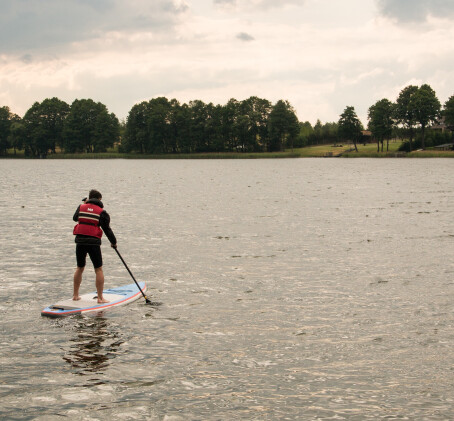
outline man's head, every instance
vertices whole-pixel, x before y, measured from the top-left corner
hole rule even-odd
[[[100,192],[94,189],[92,189],[89,193],[89,199],[96,199],[101,200],[102,198],[102,196]]]

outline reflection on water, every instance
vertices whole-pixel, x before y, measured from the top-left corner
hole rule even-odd
[[[71,333],[71,337],[68,342],[69,349],[65,350],[63,358],[72,368],[74,373],[81,375],[85,375],[98,372],[103,372],[109,365],[112,359],[116,358],[120,352],[120,348],[124,341],[119,331],[105,319],[101,317],[89,317],[79,316],[77,320],[75,319],[74,327]]]

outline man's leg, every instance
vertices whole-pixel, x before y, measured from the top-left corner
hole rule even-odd
[[[80,300],[81,298],[79,294],[79,290],[82,280],[82,274],[84,270],[86,263],[86,256],[87,252],[85,247],[80,244],[76,244],[76,256],[77,266],[74,277],[73,300]]]
[[[73,296],[73,300],[80,300],[81,298],[79,295],[79,290],[82,280],[82,274],[84,270],[84,267],[77,267],[75,272],[74,275],[74,283]]]
[[[104,278],[102,266],[98,268],[95,268],[96,280],[97,297],[98,303],[108,303],[109,301],[103,298]]]

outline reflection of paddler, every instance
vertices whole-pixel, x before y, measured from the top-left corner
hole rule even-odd
[[[90,190],[88,200],[84,199],[83,204],[78,207],[72,219],[78,224],[74,227],[73,234],[75,234],[77,267],[74,276],[74,285],[73,300],[77,301],[81,299],[79,291],[82,280],[82,276],[86,263],[86,256],[89,255],[94,267],[96,277],[97,303],[106,303],[110,302],[103,297],[104,280],[102,255],[101,250],[101,238],[104,231],[114,249],[116,246],[117,240],[110,226],[110,215],[103,209],[102,196],[100,192],[96,190]]]
[[[89,321],[85,320],[80,322],[76,327],[76,336],[70,340],[72,344],[69,351],[62,358],[74,368],[78,370],[78,374],[84,374],[84,372],[97,372],[108,367],[109,361],[115,356],[123,342],[118,331],[112,330],[105,319],[100,318],[96,318]],[[104,344],[107,340],[109,342]]]

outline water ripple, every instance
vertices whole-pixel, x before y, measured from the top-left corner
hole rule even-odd
[[[141,419],[165,421],[196,420],[328,420],[409,419],[442,420],[454,418],[453,329],[454,268],[449,260],[454,251],[451,218],[454,200],[449,182],[454,163],[449,160],[305,160],[207,161],[96,161],[96,165],[85,161],[3,161],[0,170],[3,197],[0,225],[1,333],[0,418],[19,420],[72,419],[76,420]],[[39,317],[43,307],[69,294],[75,261],[71,219],[76,204],[92,186],[102,191],[123,255],[137,279],[147,281],[154,306],[145,305],[144,300],[100,314],[56,320]],[[104,245],[106,283],[109,287],[132,282],[117,256]],[[93,272],[87,268],[82,286],[86,292],[94,290]],[[74,174],[84,174],[87,181],[74,185]]]

